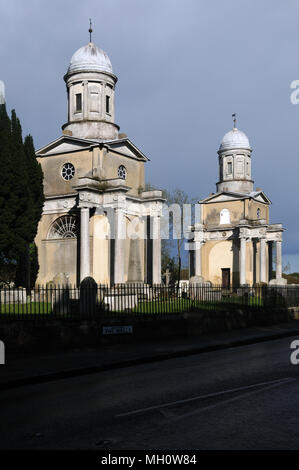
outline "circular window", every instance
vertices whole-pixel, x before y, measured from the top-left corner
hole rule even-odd
[[[65,163],[62,168],[61,173],[64,180],[68,181],[73,178],[73,177],[75,173],[75,168],[73,164],[69,163]]]
[[[125,166],[121,165],[120,165],[118,169],[118,177],[122,179],[126,179],[126,170]]]

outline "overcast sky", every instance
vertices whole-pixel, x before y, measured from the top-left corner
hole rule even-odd
[[[246,133],[253,149],[252,168],[255,185],[263,189],[272,202],[271,223],[282,223],[286,227],[283,248],[285,262],[291,260],[291,269],[299,271],[298,216],[299,173],[298,154],[299,132],[299,105],[290,104],[291,82],[299,78],[299,2],[294,0],[163,0],[19,0],[0,0],[0,77],[6,84],[7,110],[15,108],[21,120],[24,134],[31,132],[37,149],[61,135],[61,126],[66,120],[66,93],[63,77],[73,52],[88,42],[89,17],[93,22],[93,41],[108,54],[118,81],[116,91],[116,121],[133,142],[151,159],[146,168],[146,179],[154,185],[169,189],[179,187],[194,197],[202,198],[214,191],[218,175],[217,151],[223,135],[232,128],[231,113],[238,113],[237,126]]]

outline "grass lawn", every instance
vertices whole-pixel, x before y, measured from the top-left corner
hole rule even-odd
[[[228,296],[223,296],[218,300],[211,295],[211,299],[203,300],[194,300],[186,298],[162,298],[149,301],[140,301],[136,307],[132,311],[133,313],[150,314],[177,313],[190,311],[192,309],[211,309],[226,305],[243,306],[264,306],[263,298],[258,296],[245,298],[235,295]],[[25,304],[4,304],[0,305],[0,313],[5,314],[13,314],[17,315],[36,314],[48,315],[52,314],[52,307],[50,302],[32,302]]]
[[[1,308],[0,310],[1,314],[17,314],[15,315],[22,314],[51,314],[52,310],[51,303],[45,302],[30,302],[32,303],[22,304],[1,304]]]
[[[174,298],[166,300],[162,299],[152,300],[154,301],[139,302],[133,311],[137,313],[151,313],[149,314],[189,312],[191,308],[197,309],[204,308],[212,309],[218,306],[228,305],[241,306],[263,306],[263,299],[260,297],[255,297],[243,298],[234,294],[233,296],[224,296],[219,300],[205,300],[179,299]]]
[[[192,299],[177,299],[173,299],[165,300],[156,300],[143,302],[139,302],[137,306],[133,310],[133,312],[140,313],[148,313],[152,314],[167,313],[172,313],[188,311],[192,304]]]

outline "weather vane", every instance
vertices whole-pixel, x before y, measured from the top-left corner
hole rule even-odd
[[[234,113],[232,115],[234,124],[234,128],[236,128],[236,115],[238,114]]]
[[[90,36],[90,42],[92,42],[92,32],[93,32],[91,19],[89,20],[90,22],[89,32]]]

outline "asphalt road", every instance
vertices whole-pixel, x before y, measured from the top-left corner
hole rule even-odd
[[[0,449],[131,449],[157,450],[164,449],[187,450],[220,449],[299,449],[299,367],[290,363],[290,344],[294,337],[273,341],[143,365],[48,383],[14,389],[0,392]]]

